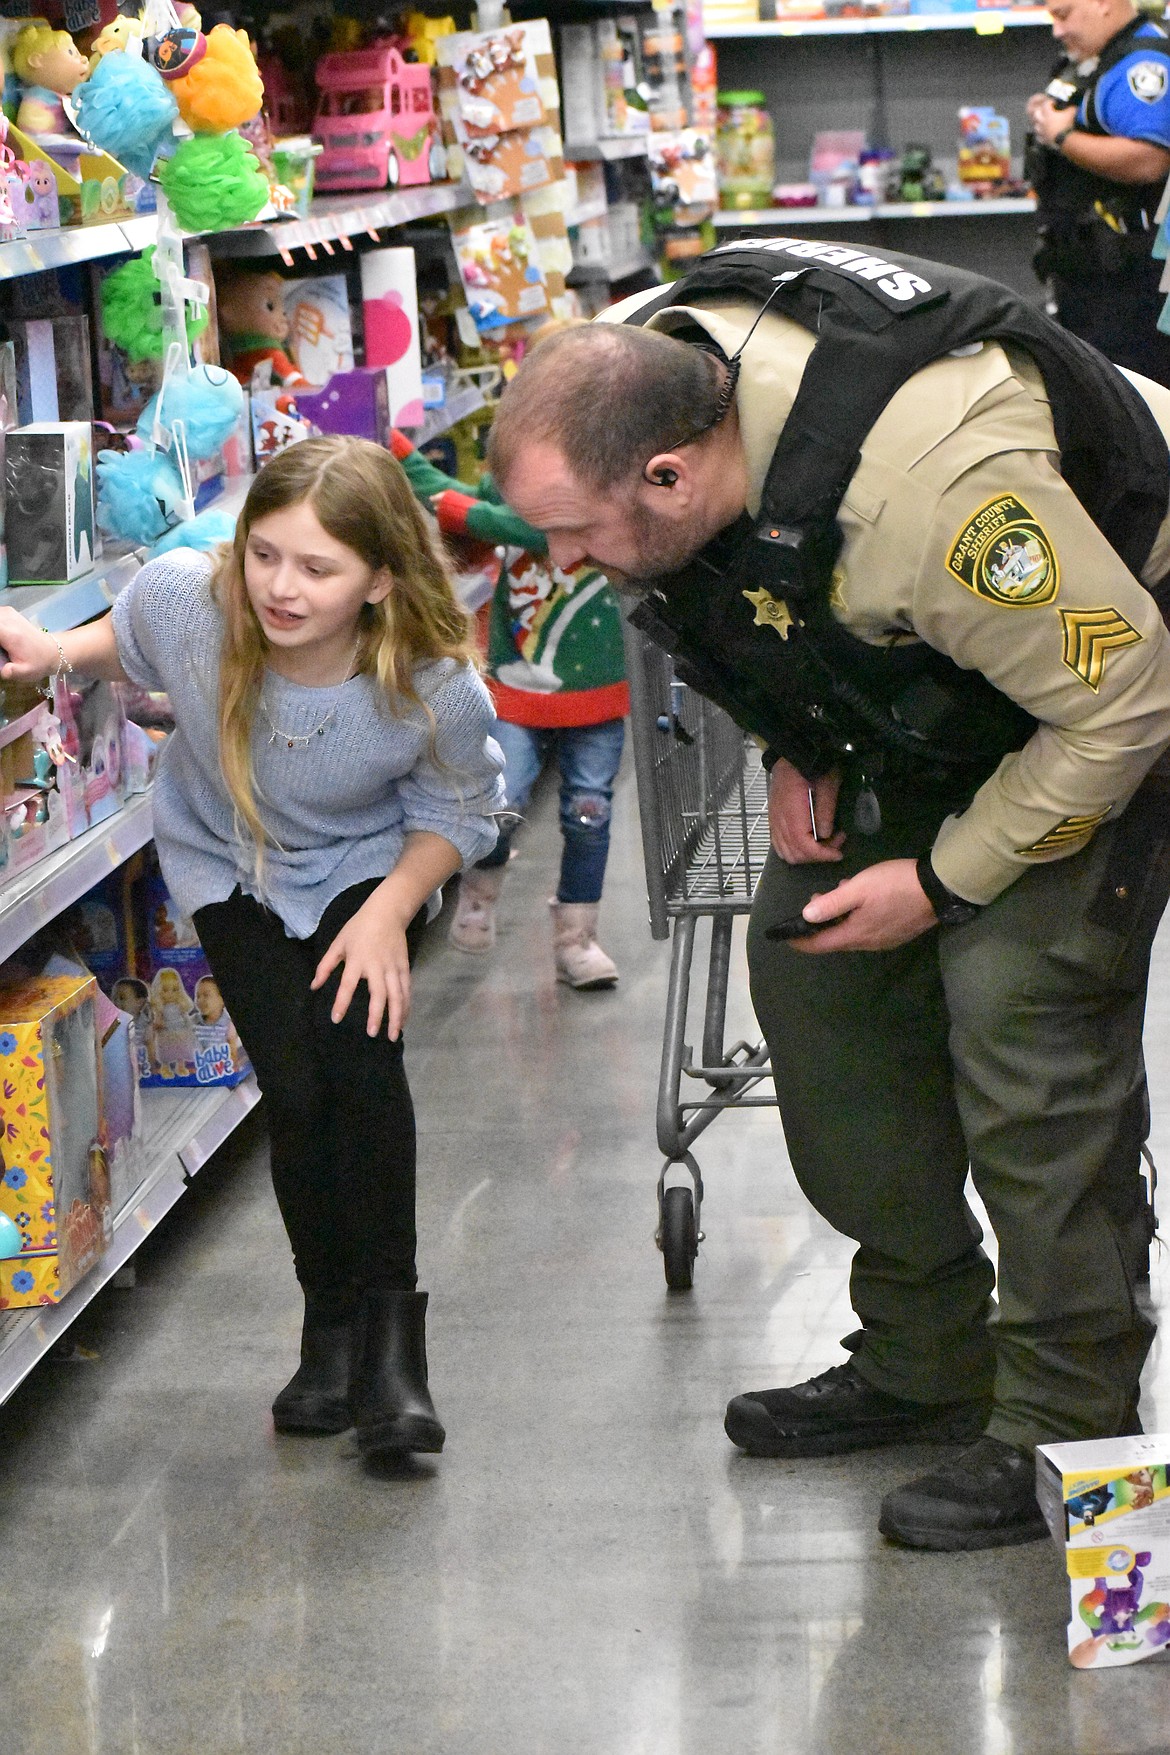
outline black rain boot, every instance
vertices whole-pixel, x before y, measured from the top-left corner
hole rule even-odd
[[[414,1452],[441,1452],[446,1434],[436,1414],[427,1385],[425,1326],[428,1294],[410,1291],[377,1291],[367,1293],[355,1335],[350,1405],[360,1451],[368,1459]]]
[[[300,1367],[275,1399],[272,1408],[275,1430],[282,1433],[337,1434],[347,1430],[351,1423],[349,1408],[350,1364],[354,1324],[351,1304],[335,1295],[314,1294],[306,1291]]]

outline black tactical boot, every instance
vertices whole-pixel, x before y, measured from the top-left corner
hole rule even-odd
[[[1020,1449],[994,1437],[985,1436],[954,1460],[888,1494],[882,1504],[878,1529],[889,1538],[908,1546],[945,1551],[968,1550],[1019,1544],[1041,1539],[1049,1533],[1035,1496],[1035,1463],[1033,1451]]]
[[[346,1430],[351,1423],[349,1412],[349,1386],[353,1323],[352,1304],[336,1296],[306,1292],[300,1366],[291,1380],[277,1396],[272,1406],[275,1430],[282,1433],[335,1434]]]
[[[969,1442],[985,1428],[990,1402],[926,1403],[902,1399],[871,1387],[850,1360],[792,1387],[741,1394],[728,1403],[724,1426],[730,1440],[752,1456],[779,1457],[825,1456],[900,1442]]]
[[[402,1291],[368,1292],[355,1332],[350,1406],[362,1456],[374,1458],[409,1452],[441,1452],[446,1434],[438,1419],[428,1390],[425,1339],[426,1293]]]

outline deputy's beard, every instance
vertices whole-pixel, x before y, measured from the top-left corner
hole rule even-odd
[[[705,537],[701,530],[659,516],[642,504],[635,502],[630,508],[630,522],[634,538],[635,558],[630,567],[610,579],[618,590],[634,596],[643,596],[654,589],[657,581],[678,571],[704,546]]]

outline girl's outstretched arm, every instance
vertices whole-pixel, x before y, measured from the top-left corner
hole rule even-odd
[[[69,667],[87,677],[108,681],[128,680],[119,659],[112,616],[108,614],[89,624],[57,634],[46,633],[14,609],[0,608],[0,645],[4,661],[0,666],[0,680],[37,680]]]
[[[385,1011],[389,1039],[397,1039],[410,1010],[410,973],[405,930],[429,896],[461,867],[461,852],[445,837],[428,831],[413,831],[406,836],[401,857],[388,877],[343,927],[319,964],[311,988],[320,988],[341,963],[345,966],[331,1014],[335,1024],[345,1017],[359,982],[364,979],[369,989],[368,1035],[377,1035]]]

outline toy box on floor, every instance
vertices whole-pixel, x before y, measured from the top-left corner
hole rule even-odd
[[[1162,1653],[1170,1642],[1170,1435],[1150,1435],[1041,1445],[1037,1451],[1037,1495],[1067,1572],[1070,1586],[1069,1657],[1075,1668],[1101,1668],[1132,1663]]]
[[[150,1087],[236,1085],[251,1069],[190,920],[182,914],[167,889],[158,870],[149,870],[145,881],[146,955],[140,973],[148,994],[135,1020],[140,1084]],[[115,1002],[125,1003],[115,988]]]
[[[111,1208],[108,1170],[102,1142],[102,1112],[96,1019],[96,984],[92,977],[73,975],[29,979],[0,991],[0,1116],[3,1126],[0,1208],[18,1227],[24,1239],[21,1255],[0,1262],[0,1308],[57,1303],[101,1257],[111,1236]]]

